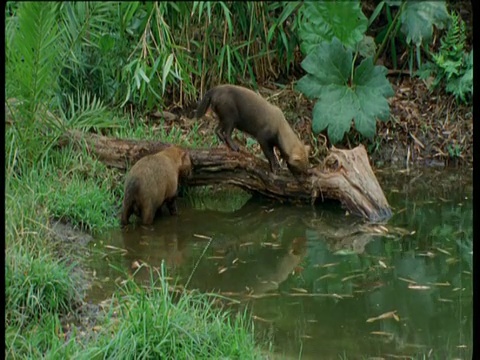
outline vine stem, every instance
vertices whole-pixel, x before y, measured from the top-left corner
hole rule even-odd
[[[381,53],[383,53],[385,47],[387,43],[391,36],[392,31],[395,27],[401,13],[402,13],[406,3],[406,1],[403,1],[389,28],[388,29],[384,39],[382,43],[373,60],[374,65],[377,61]]]
[[[358,52],[355,52],[355,53],[351,66],[351,71],[350,84],[353,84],[354,71],[356,58],[357,58]]]

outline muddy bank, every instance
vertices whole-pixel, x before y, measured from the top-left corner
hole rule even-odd
[[[51,219],[49,226],[51,239],[59,258],[64,259],[69,265],[73,265],[72,272],[72,276],[78,279],[77,286],[82,297],[79,301],[74,312],[68,314],[61,319],[65,340],[72,336],[74,328],[77,339],[93,336],[92,330],[101,320],[104,315],[103,307],[99,304],[91,303],[85,301],[86,292],[92,287],[93,274],[86,264],[86,260],[91,256],[91,251],[88,245],[94,238],[90,234],[74,228],[71,224],[54,219]]]

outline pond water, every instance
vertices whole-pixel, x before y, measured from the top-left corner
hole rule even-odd
[[[473,324],[472,278],[473,266],[473,228],[472,172],[420,169],[407,171],[388,170],[376,173],[395,215],[383,226],[371,226],[345,212],[337,203],[321,204],[316,207],[285,205],[251,199],[238,210],[231,212],[194,209],[185,202],[179,204],[180,216],[171,218],[165,210],[152,227],[132,226],[127,231],[117,230],[95,239],[91,246],[98,249],[89,261],[96,278],[88,296],[90,301],[99,302],[110,296],[121,276],[115,267],[131,273],[137,264],[144,262],[158,268],[165,259],[169,275],[179,279],[177,283],[184,284],[193,272],[188,287],[223,294],[240,302],[239,308],[248,307],[254,318],[256,332],[264,339],[270,339],[279,358],[325,359],[381,357],[385,358],[430,356],[441,359],[471,359],[473,346],[472,330]],[[138,282],[148,277],[142,268],[137,274]]]

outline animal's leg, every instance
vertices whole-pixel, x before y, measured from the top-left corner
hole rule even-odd
[[[239,148],[237,144],[232,140],[231,136],[234,128],[234,124],[233,121],[229,121],[225,123],[223,127],[224,133],[224,138],[228,146],[234,151],[239,151]]]
[[[131,215],[133,212],[133,204],[127,205],[124,203],[123,205],[123,209],[121,219],[121,225],[124,226],[128,224],[129,223],[129,219]]]
[[[222,124],[218,124],[215,130],[215,132],[218,137],[222,142],[226,143],[226,140],[224,134],[223,129],[221,125]]]
[[[239,117],[236,107],[230,104],[225,104],[216,106],[214,110],[218,117],[219,123],[216,132],[220,139],[226,143],[232,151],[239,151],[239,148],[237,144],[235,144],[231,138],[231,136],[236,124],[238,123]]]
[[[171,199],[166,200],[166,204],[169,211],[171,215],[177,215],[178,213],[176,202],[176,197],[172,197]]]
[[[266,141],[260,141],[259,143],[264,154],[269,162],[270,166],[272,172],[275,173],[281,168],[274,151],[273,145],[270,144]]]
[[[155,210],[152,205],[153,204],[144,204],[142,207],[141,211],[142,217],[142,221],[143,225],[151,225],[153,222],[155,215]]]

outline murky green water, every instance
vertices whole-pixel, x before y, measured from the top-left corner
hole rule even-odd
[[[150,228],[138,227],[134,230],[113,232],[99,238],[92,245],[100,251],[91,261],[97,278],[89,294],[90,300],[98,302],[109,297],[121,275],[110,265],[132,272],[137,263],[145,262],[158,267],[164,258],[171,276],[180,278],[180,284],[186,281],[208,243],[208,238],[214,238],[200,261],[188,287],[208,292],[218,292],[241,301],[240,307],[248,306],[254,316],[256,331],[272,341],[278,354],[287,357],[309,359],[331,359],[430,355],[440,359],[470,359],[472,355],[472,306],[473,237],[472,232],[472,172],[459,175],[454,171],[417,170],[409,172],[382,172],[376,174],[396,215],[383,227],[368,227],[356,218],[346,215],[337,204],[299,207],[251,201],[236,212],[202,211],[180,206],[180,217],[171,217],[166,213]],[[142,270],[137,275],[139,281],[147,276]]]

